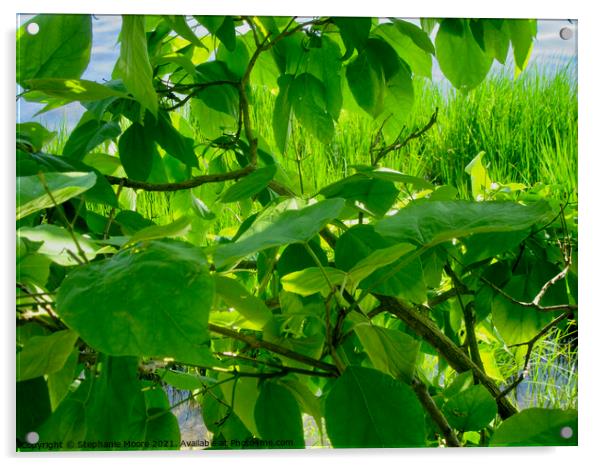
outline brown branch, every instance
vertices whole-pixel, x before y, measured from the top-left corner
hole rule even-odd
[[[514,381],[499,394],[500,397],[506,395],[516,388],[528,375],[530,367],[530,360],[532,352],[536,343],[561,321],[568,317],[569,311],[557,317],[549,323],[534,336],[526,342],[510,345],[509,347],[527,346],[523,368],[518,378]]]
[[[462,310],[465,323],[466,337],[471,358],[480,369],[484,372],[484,366],[480,355],[475,328],[475,319],[472,306],[467,305],[465,306],[461,296],[462,295],[461,288],[466,288],[449,264],[444,265],[444,270],[451,279],[454,286],[459,304]]]
[[[110,184],[117,185],[122,185],[125,187],[147,191],[166,192],[178,191],[192,188],[200,186],[204,184],[220,182],[237,179],[246,176],[255,170],[255,166],[249,165],[241,169],[225,173],[201,175],[182,182],[168,183],[152,183],[134,180],[127,178],[108,176],[106,178]]]
[[[215,325],[210,323],[208,327],[210,331],[225,336],[244,342],[253,348],[263,348],[285,357],[328,372],[338,374],[338,370],[336,366],[293,351],[270,342],[258,339],[252,336],[243,334],[231,329]]]
[[[563,278],[566,273],[564,269],[563,271],[544,284],[533,301],[529,302],[521,301],[514,298],[496,285],[483,277],[479,279],[489,286],[495,291],[508,300],[517,305],[528,308],[533,308],[541,312],[552,312],[565,310],[572,311],[578,310],[578,305],[570,304],[564,304],[545,306],[540,305],[539,302],[552,284]],[[536,298],[538,302],[534,302]],[[560,277],[563,273],[565,274],[561,277]]]
[[[178,89],[185,90],[189,90],[193,91],[186,95],[186,97],[178,101],[179,102],[170,107],[165,107],[164,110],[168,111],[172,111],[183,106],[191,99],[197,95],[204,90],[210,87],[222,85],[228,85],[237,87],[240,84],[236,81],[222,80],[212,81],[204,83],[198,83],[189,85],[185,87],[174,87],[166,89],[165,91],[168,91],[168,95],[174,92],[179,92]]]
[[[516,408],[511,404],[509,400],[502,396],[500,390],[494,381],[469,358],[463,350],[454,344],[452,340],[443,333],[432,320],[418,312],[398,299],[378,294],[374,294],[386,310],[396,316],[407,325],[418,335],[432,345],[456,372],[464,372],[470,370],[479,382],[496,398],[500,415],[504,420],[517,412]]]
[[[254,363],[261,364],[265,366],[274,368],[279,370],[279,372],[285,375],[289,373],[296,373],[304,375],[320,377],[336,377],[336,374],[330,372],[316,371],[299,368],[294,367],[284,366],[266,361],[256,359],[238,354],[234,355],[226,353],[215,353],[221,356],[227,358],[238,359],[242,361],[247,361],[250,363]]]
[[[447,420],[428,392],[426,386],[421,381],[416,378],[414,378],[412,382],[412,387],[418,398],[424,408],[441,431],[446,441],[446,445],[450,447],[460,447],[461,445],[455,433],[449,424]]]
[[[377,154],[372,163],[373,166],[375,166],[387,155],[391,152],[398,150],[406,146],[411,140],[416,139],[423,135],[425,133],[436,123],[438,114],[438,108],[436,108],[430,119],[426,125],[420,129],[415,130],[402,141],[398,143],[399,137],[398,135],[397,141],[390,145],[380,149]]]

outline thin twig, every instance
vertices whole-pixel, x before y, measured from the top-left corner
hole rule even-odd
[[[527,346],[527,351],[525,355],[524,365],[518,378],[515,380],[498,395],[498,397],[505,396],[517,387],[528,375],[530,367],[530,360],[532,352],[536,343],[561,321],[568,317],[569,312],[565,312],[550,322],[533,337],[529,341],[508,346],[511,347]]]
[[[533,308],[541,312],[552,312],[566,310],[574,311],[578,309],[578,305],[568,304],[563,304],[547,306],[543,306],[534,300],[530,302],[520,301],[516,299],[494,284],[482,276],[480,280],[489,286],[495,291],[508,300],[517,305],[528,308]],[[536,297],[539,297],[540,301],[543,295],[540,296],[541,290],[547,291],[551,285],[547,285],[550,281],[554,280],[558,281],[557,275],[544,285]]]
[[[215,325],[210,323],[208,326],[209,330],[215,333],[223,335],[246,343],[253,348],[263,348],[285,357],[325,371],[332,372],[338,375],[338,370],[336,366],[310,357],[296,352],[267,341],[259,340],[252,336],[241,333],[231,329]]]
[[[404,147],[412,140],[418,138],[428,131],[432,126],[436,123],[438,114],[438,108],[436,108],[430,119],[426,125],[420,129],[415,130],[402,141],[397,143],[397,141],[390,145],[380,149],[373,161],[371,165],[375,166],[387,155],[391,152],[396,151]]]
[[[121,184],[125,187],[147,191],[160,192],[167,192],[184,190],[194,188],[206,184],[234,180],[241,178],[248,175],[255,170],[255,167],[249,165],[241,169],[225,173],[202,175],[195,177],[185,181],[173,183],[152,183],[134,180],[127,178],[108,176],[106,177],[110,184],[118,185]]]

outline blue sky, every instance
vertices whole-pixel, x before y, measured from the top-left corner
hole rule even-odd
[[[560,67],[568,65],[576,78],[577,58],[577,23],[572,24],[567,20],[550,20],[538,20],[538,32],[532,53],[529,66],[541,68],[545,73],[552,74]],[[121,15],[101,15],[93,17],[93,43],[90,63],[82,78],[97,81],[109,80],[114,65],[119,53],[118,35],[121,25]],[[26,102],[21,98],[17,105],[17,122],[37,121],[54,130],[64,122],[70,127],[74,127],[85,109],[78,103],[74,103],[38,116],[33,116],[42,106],[37,104]],[[513,61],[509,59],[504,67],[496,63],[493,72],[500,72],[512,74],[514,66]],[[436,63],[433,68],[433,80],[445,86],[446,81]],[[570,40],[563,40],[559,33],[562,27],[569,27],[575,32]],[[20,15],[18,19],[19,25],[30,19],[32,15]]]

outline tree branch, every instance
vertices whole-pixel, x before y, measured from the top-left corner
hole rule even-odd
[[[249,165],[241,169],[225,173],[201,175],[182,182],[168,183],[152,183],[134,180],[127,178],[108,176],[106,178],[110,184],[136,189],[140,189],[145,191],[166,192],[178,191],[192,188],[200,186],[204,184],[220,182],[241,178],[248,175],[255,170],[255,166]]]
[[[446,441],[446,445],[452,447],[460,447],[461,445],[455,433],[449,424],[447,420],[428,392],[426,386],[421,381],[416,378],[414,378],[412,382],[412,387],[423,407],[441,431]]]
[[[263,348],[285,357],[328,372],[338,374],[338,370],[336,366],[304,355],[291,350],[269,342],[261,340],[259,340],[252,336],[243,334],[231,329],[215,325],[210,323],[208,327],[210,331],[244,342],[254,348]]]
[[[456,372],[464,372],[470,370],[478,381],[496,398],[500,415],[504,419],[516,414],[517,410],[504,396],[500,396],[500,390],[494,381],[482,370],[457,346],[427,317],[422,315],[398,299],[378,294],[373,294],[387,310],[405,323],[418,335],[432,345]]]
[[[465,323],[466,336],[471,358],[478,367],[484,372],[484,367],[479,350],[474,323],[474,314],[472,311],[473,306],[466,305],[465,306],[461,296],[460,288],[466,288],[462,283],[459,278],[448,263],[444,266],[444,270],[451,279],[456,290],[456,295],[460,306],[462,310]]]

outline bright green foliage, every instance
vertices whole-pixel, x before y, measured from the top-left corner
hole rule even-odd
[[[63,151],[63,155],[70,158],[81,160],[91,151],[107,140],[114,139],[121,134],[121,130],[118,124],[114,122],[108,122],[96,120],[89,120],[74,130],[65,144]]]
[[[249,231],[234,243],[224,245],[219,247],[213,256],[217,266],[222,266],[232,261],[241,259],[248,255],[268,248],[291,243],[306,242],[314,236],[330,221],[339,215],[344,204],[342,199],[328,199],[298,210],[288,210],[278,215],[258,231]]]
[[[549,217],[550,211],[547,203],[543,202],[526,206],[508,202],[431,201],[433,202],[415,202],[395,215],[380,221],[376,227],[376,232],[403,241],[409,241],[425,246],[432,246],[445,241],[477,233],[500,232],[522,230],[544,220]]]
[[[87,109],[73,130],[57,134],[32,121],[17,125],[16,279],[17,311],[17,449],[28,451],[26,434],[37,431],[42,442],[63,442],[63,449],[88,450],[180,449],[182,410],[200,411],[214,449],[334,447],[401,447],[497,445],[561,445],[577,443],[576,411],[553,409],[576,406],[573,348],[578,318],[578,218],[576,181],[572,180],[576,106],[566,102],[566,86],[541,87],[539,100],[527,100],[530,87],[485,78],[495,61],[505,63],[511,46],[518,72],[525,70],[536,34],[536,21],[499,19],[422,19],[419,24],[392,18],[212,16],[123,16],[119,55],[110,82],[81,80],[90,55],[92,17],[79,15],[40,15],[31,20],[41,27],[35,36],[24,25],[17,33],[17,81],[25,99],[44,105],[43,112],[77,101]],[[429,84],[434,60],[457,91],[444,94]],[[548,361],[561,361],[567,396],[548,396],[559,382]],[[564,122],[535,105],[542,102],[568,115]],[[542,173],[559,186],[534,184]],[[569,202],[558,193],[570,188]],[[566,165],[554,164],[565,153]],[[502,394],[515,381],[519,388]]]
[[[158,109],[158,98],[152,82],[153,73],[150,63],[147,49],[144,23],[145,21],[143,16],[135,15],[123,15],[122,20],[123,24],[120,37],[121,41],[120,56],[115,69],[117,76],[121,78],[126,88],[141,104],[155,115],[157,115]]]
[[[364,324],[360,324],[354,327],[354,331],[357,335],[375,368],[407,383],[411,383],[414,374],[416,361],[420,345],[417,341],[400,331],[381,327]]]
[[[36,15],[17,30],[17,47],[16,82],[27,88],[27,80],[42,78],[79,78],[85,70],[89,63],[92,41],[92,21],[90,15]],[[27,31],[30,24],[37,24],[39,31],[35,34],[31,34]]]
[[[95,184],[96,178],[95,173],[69,172],[65,173],[50,173],[27,176],[17,178],[18,191],[17,192],[17,219],[24,217],[43,209],[59,205],[91,188]]]
[[[435,41],[437,58],[443,72],[455,87],[462,89],[472,89],[483,80],[491,67],[492,59],[482,50],[470,31],[469,20],[459,19],[446,19],[440,25]]]

